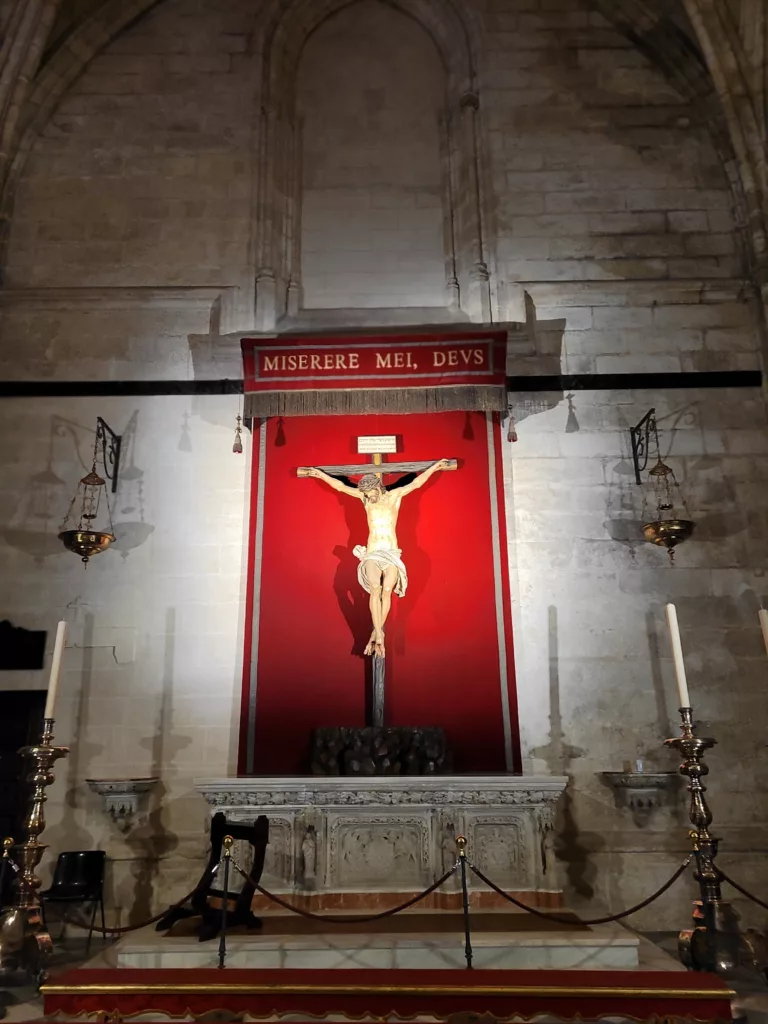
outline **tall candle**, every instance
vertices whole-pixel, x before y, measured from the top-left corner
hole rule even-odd
[[[691,707],[683,658],[677,615],[675,605],[670,603],[666,605],[666,613],[671,643],[679,699],[681,708],[687,708]]]
[[[759,611],[759,619],[767,654],[768,652],[768,610],[761,608]]]
[[[44,715],[46,719],[54,719],[54,708],[59,682],[61,663],[64,649],[66,632],[66,622],[61,620],[58,624],[55,642]]]

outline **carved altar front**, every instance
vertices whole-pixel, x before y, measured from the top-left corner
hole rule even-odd
[[[556,803],[568,783],[566,777],[493,775],[487,776],[399,777],[226,778],[196,781],[196,787],[215,811],[223,810],[229,820],[249,821],[264,813],[269,818],[270,836],[262,883],[269,891],[307,896],[309,902],[333,906],[333,894],[350,894],[336,903],[349,907],[359,901],[352,894],[382,894],[381,904],[387,902],[385,894],[415,893],[426,888],[451,867],[456,857],[455,836],[465,835],[469,860],[505,890],[530,894],[530,903],[557,906],[561,889],[549,845]],[[491,903],[498,899],[473,877],[473,902]],[[449,894],[459,887],[455,876],[445,886]]]

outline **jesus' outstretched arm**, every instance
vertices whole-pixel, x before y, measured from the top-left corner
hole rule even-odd
[[[311,467],[304,470],[301,475],[307,477],[313,477],[318,479],[325,483],[333,489],[339,492],[362,499],[363,495],[357,487],[352,487],[333,477],[318,468]]]
[[[425,470],[410,483],[396,490],[397,497],[402,497],[425,485],[431,477],[438,471],[455,468],[455,462],[447,459],[441,459]]]

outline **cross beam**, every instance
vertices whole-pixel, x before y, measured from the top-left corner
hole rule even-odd
[[[330,475],[350,476],[363,475],[374,472],[378,475],[385,475],[411,473],[424,471],[434,464],[435,459],[431,462],[412,462],[352,464],[348,465],[309,467],[297,467],[297,477],[307,477],[310,468],[317,468]],[[457,460],[450,460],[447,470],[458,470]]]

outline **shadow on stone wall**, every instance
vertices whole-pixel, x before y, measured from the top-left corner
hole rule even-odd
[[[598,834],[584,831],[579,824],[573,787],[574,777],[571,771],[573,762],[584,755],[585,751],[566,742],[564,734],[560,704],[558,617],[556,607],[550,606],[548,612],[550,735],[549,743],[534,750],[533,755],[544,760],[554,774],[568,775],[569,783],[559,804],[554,849],[556,859],[564,865],[568,884],[576,894],[588,899],[594,895],[597,869],[592,859],[593,855],[605,846],[605,839]]]
[[[154,526],[145,520],[144,494],[143,485],[144,471],[135,463],[135,452],[139,412],[135,409],[122,435],[121,460],[117,492],[110,496],[112,504],[112,512],[116,538],[112,545],[113,549],[119,552],[123,561],[127,560],[131,551],[145,543],[154,530]]]
[[[174,645],[176,634],[176,610],[170,607],[166,612],[164,661],[161,699],[157,722],[154,734],[140,741],[140,747],[151,752],[150,776],[160,779],[151,794],[152,809],[140,826],[128,834],[126,842],[134,857],[133,874],[134,881],[133,902],[128,915],[128,923],[135,924],[147,919],[164,903],[162,898],[156,899],[156,890],[161,879],[161,861],[179,845],[178,836],[166,826],[167,807],[164,803],[169,791],[162,778],[164,767],[174,763],[177,754],[192,743],[191,737],[181,735],[173,730]]]
[[[32,557],[37,565],[41,566],[46,558],[62,553],[63,547],[57,536],[63,519],[77,485],[76,479],[63,479],[54,469],[54,464],[71,460],[72,453],[83,471],[90,469],[90,462],[80,435],[88,432],[88,428],[53,414],[50,419],[44,466],[30,476],[19,496],[12,514],[0,529],[0,534],[8,544]],[[70,449],[65,454],[61,441],[64,437],[70,439]],[[93,430],[90,431],[92,445]]]
[[[56,415],[51,415],[45,462],[43,468],[31,475],[6,523],[0,529],[0,535],[9,545],[30,555],[39,566],[46,558],[62,553],[63,548],[58,536],[68,506],[76,492],[78,479],[92,467],[94,429]],[[122,435],[122,447],[117,492],[113,494],[107,480],[107,493],[116,539],[112,546],[126,560],[130,551],[146,542],[155,527],[144,520],[143,470],[136,466],[134,457],[139,412],[135,410]],[[66,462],[68,467],[65,479],[55,472],[54,465]],[[69,466],[74,462],[77,468],[70,474]]]

